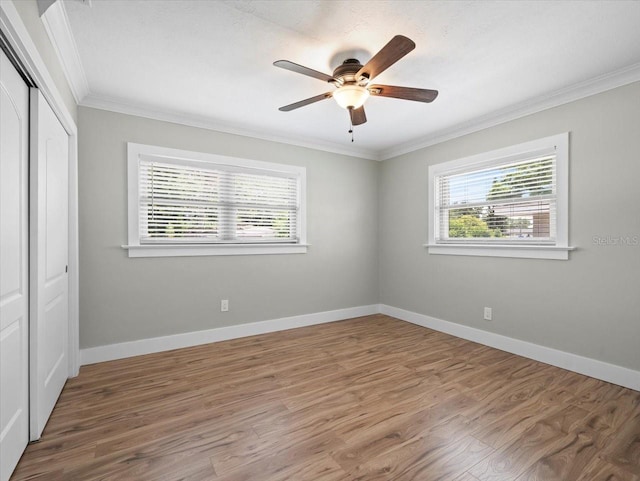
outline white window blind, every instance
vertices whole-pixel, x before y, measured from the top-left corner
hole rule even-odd
[[[227,165],[174,161],[162,161],[140,157],[139,162],[138,196],[139,238],[141,244],[162,243],[206,243],[211,244],[298,243],[300,196],[298,176],[294,173],[278,172]]]
[[[568,244],[568,195],[569,133],[563,133],[432,165],[428,169],[429,186],[428,237],[427,247],[430,254],[549,259],[567,260],[569,251],[575,249]]]
[[[435,176],[437,229],[435,239],[436,243],[485,243],[553,245],[556,240],[556,154],[549,154],[530,157],[498,161],[481,167],[465,167]]]

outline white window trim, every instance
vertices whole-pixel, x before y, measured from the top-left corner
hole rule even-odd
[[[568,260],[570,251],[576,249],[568,244],[568,190],[569,132],[535,140],[447,162],[431,165],[428,169],[429,202],[428,207],[428,242],[424,245],[430,254],[528,258]],[[552,150],[556,155],[556,183],[557,187],[556,204],[556,242],[552,245],[539,245],[487,243],[436,243],[435,234],[437,227],[437,217],[435,212],[436,200],[435,177],[460,169],[481,168],[509,158],[550,153]]]
[[[308,247],[306,233],[306,167],[275,163],[162,147],[128,142],[127,146],[128,158],[128,244],[121,247],[128,250],[128,257],[163,257],[186,256],[241,255],[289,254],[306,253]],[[281,173],[295,174],[299,180],[300,207],[298,214],[298,242],[294,244],[263,243],[251,244],[173,244],[167,243],[141,244],[139,234],[139,218],[138,214],[139,194],[138,184],[139,178],[139,161],[141,157],[153,157],[159,160],[176,159],[183,161],[196,161],[258,169]]]

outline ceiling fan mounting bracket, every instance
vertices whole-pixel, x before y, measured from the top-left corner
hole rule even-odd
[[[361,63],[356,59],[350,58],[345,60],[342,64],[335,68],[333,72],[333,77],[341,82],[341,84],[356,83],[356,74],[362,67]]]

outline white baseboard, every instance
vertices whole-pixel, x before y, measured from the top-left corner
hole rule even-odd
[[[432,317],[387,305],[381,303],[380,308],[381,313],[415,324],[505,351],[588,376],[632,389],[640,391],[640,372],[627,368],[528,342]]]
[[[512,338],[475,328],[443,320],[384,304],[369,305],[342,309],[205,330],[82,349],[80,353],[81,364],[83,365],[216,342],[255,335],[336,321],[380,313],[405,321],[545,363],[629,388],[640,391],[640,372],[627,368],[532,343]]]
[[[81,364],[83,365],[182,348],[261,334],[325,323],[380,313],[379,304],[355,307],[276,319],[185,333],[108,345],[81,349],[80,354]]]

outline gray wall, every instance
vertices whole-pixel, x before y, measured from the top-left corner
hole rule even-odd
[[[61,95],[63,100],[73,119],[77,124],[77,107],[61,65],[38,13],[38,6],[36,0],[14,0],[13,2],[27,30],[46,66],[48,71]]]
[[[594,242],[594,237],[640,236],[640,83],[635,83],[389,160],[381,163],[379,183],[379,225],[380,298],[381,303],[638,370],[640,365],[640,246],[602,245]],[[427,172],[430,165],[566,131],[570,132],[570,244],[578,247],[568,261],[429,255],[423,245],[427,239]],[[483,321],[483,306],[493,307],[493,321]]]
[[[377,303],[377,162],[94,109],[79,107],[80,298],[80,344],[81,348],[297,315]],[[308,240],[311,245],[307,254],[153,258],[130,258],[120,246],[127,243],[127,202],[126,145],[128,141],[259,160],[299,165],[307,167],[307,188]],[[230,299],[230,312],[220,313],[221,298]]]
[[[640,83],[635,83],[380,163],[350,157],[87,108],[79,107],[80,209],[80,311],[82,348],[348,307],[382,303],[634,369],[640,370],[640,246],[598,244],[593,237],[604,239],[640,235]],[[130,259],[120,247],[127,239],[126,141],[307,166],[308,183],[308,237],[312,246],[307,254],[272,256],[233,256]],[[566,131],[570,131],[570,243],[578,248],[567,261],[429,255],[422,245],[427,240],[427,169],[430,165]],[[494,321],[482,321],[482,306],[493,307]],[[230,298],[231,312],[219,313],[219,299]]]

